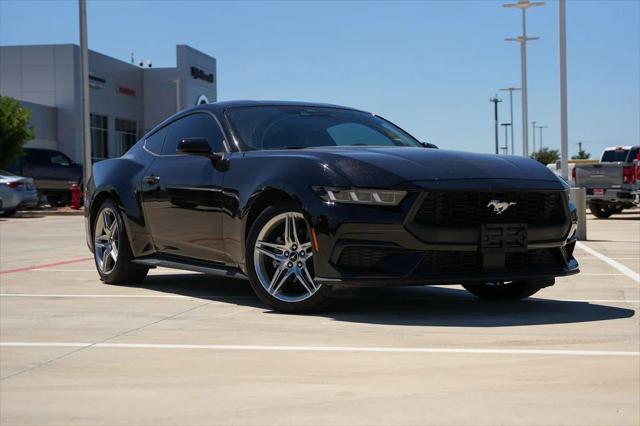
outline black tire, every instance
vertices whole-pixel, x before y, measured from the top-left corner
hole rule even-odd
[[[592,214],[596,217],[600,219],[605,219],[610,217],[614,212],[613,210],[609,208],[606,204],[594,202],[590,202],[589,205]]]
[[[612,214],[618,214],[623,212],[624,208],[624,206],[620,205],[616,205],[612,207],[611,208]]]
[[[493,283],[481,283],[463,284],[463,287],[473,295],[484,300],[501,301],[514,300],[518,300],[530,297],[539,291],[542,287],[538,285],[524,281],[516,281],[512,282],[499,284]]]
[[[254,253],[259,236],[263,229],[275,218],[283,214],[290,213],[296,213],[301,214],[300,208],[294,204],[289,202],[269,207],[260,214],[251,226],[246,242],[245,257],[246,268],[251,285],[254,291],[261,301],[275,310],[288,313],[307,313],[316,312],[325,309],[330,305],[331,301],[330,295],[331,291],[327,286],[321,286],[309,297],[304,300],[298,301],[284,301],[277,298],[267,291],[259,279],[254,260]],[[293,278],[295,284],[295,278]]]
[[[103,282],[108,284],[131,285],[138,284],[142,282],[146,276],[149,268],[132,262],[133,256],[128,240],[125,227],[119,209],[112,200],[108,199],[102,203],[94,216],[92,227],[92,233],[94,244],[94,259],[100,278]],[[96,245],[96,230],[99,219],[106,209],[114,213],[117,224],[117,258],[112,269],[105,273],[101,268],[98,257],[99,249]]]
[[[17,212],[17,210],[15,209],[7,209],[3,211],[0,214],[0,216],[5,217],[10,217],[14,216]]]

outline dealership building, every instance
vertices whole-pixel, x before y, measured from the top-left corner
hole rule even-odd
[[[172,68],[154,68],[147,64],[140,66],[126,62],[89,50],[89,73],[92,153],[95,160],[120,156],[147,131],[178,110],[202,103],[216,102],[217,98],[217,82],[216,59],[186,45],[177,45],[176,50],[176,66]],[[23,106],[31,111],[31,123],[35,132],[35,140],[29,142],[26,146],[56,149],[66,154],[78,163],[83,163],[82,140],[82,109],[80,65],[80,47],[69,43],[60,45],[0,46],[0,95],[14,97]]]

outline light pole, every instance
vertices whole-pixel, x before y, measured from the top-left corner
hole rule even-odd
[[[501,126],[503,126],[505,130],[505,146],[501,148],[505,151],[506,154],[508,154],[508,135],[507,130],[508,132],[508,127],[513,125],[510,123],[502,123]],[[513,154],[513,139],[512,141],[512,156]]]
[[[536,134],[535,136],[536,125],[537,121],[531,121],[532,125],[533,129],[532,128],[533,142],[533,151],[531,152],[536,152]]]
[[[543,129],[548,128],[548,126],[540,126],[536,127],[540,130],[539,137],[539,141],[540,141],[539,145],[540,147],[540,151],[543,147],[542,130]]]
[[[81,114],[83,150],[83,181],[84,187],[86,190],[90,176],[92,165],[92,149],[90,133],[90,122],[89,81],[88,58],[87,29],[86,6],[86,0],[79,0],[79,16],[80,38],[80,58],[81,66],[80,70],[81,78],[81,96],[82,100],[81,107]]]
[[[509,88],[499,89],[502,91],[507,91],[509,92],[510,102],[510,113],[511,135],[511,154],[515,156],[514,143],[514,136],[513,115],[513,91],[520,90],[522,90],[520,88],[510,87]]]
[[[561,168],[563,178],[568,179],[568,123],[567,90],[567,69],[566,46],[566,4],[565,0],[559,0],[559,36],[560,68],[560,91],[561,113]]]
[[[526,53],[526,45],[527,41],[539,39],[535,37],[528,38],[526,34],[526,9],[533,6],[541,6],[545,4],[544,2],[531,2],[528,0],[518,0],[518,3],[503,4],[503,7],[510,8],[516,8],[522,10],[522,35],[516,38],[507,38],[506,41],[517,41],[520,43],[521,51],[521,75],[522,101],[523,135],[523,155],[528,157],[528,120],[527,97],[527,76]]]
[[[502,100],[497,97],[497,94],[494,98],[490,98],[490,102],[494,103],[494,116],[495,150],[495,154],[499,154],[499,147],[498,126],[498,103],[502,102]]]

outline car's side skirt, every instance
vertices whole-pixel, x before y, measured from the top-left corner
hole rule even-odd
[[[152,257],[146,257],[133,260],[134,263],[140,264],[151,268],[162,267],[198,272],[210,275],[222,276],[230,278],[247,279],[247,276],[237,269],[221,265],[214,264],[195,260],[160,256],[156,256]]]

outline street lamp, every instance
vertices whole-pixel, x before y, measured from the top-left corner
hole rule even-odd
[[[510,113],[511,135],[511,154],[515,156],[514,143],[514,136],[513,115],[513,91],[520,90],[522,90],[520,88],[510,87],[508,88],[500,89],[500,91],[507,91],[509,92],[510,102]]]
[[[546,128],[548,128],[548,126],[539,126],[536,128],[538,128],[540,132],[539,134],[540,146],[540,151],[543,147],[542,130]]]
[[[499,147],[498,126],[498,103],[502,102],[502,100],[497,97],[497,94],[496,96],[490,99],[490,102],[494,103],[494,122],[495,144],[495,154],[499,154]]]
[[[536,37],[527,38],[526,33],[526,9],[533,6],[541,6],[545,4],[544,2],[531,2],[528,0],[518,0],[518,3],[503,4],[503,7],[510,8],[516,8],[522,10],[522,35],[516,38],[507,38],[506,41],[516,41],[520,43],[521,49],[521,76],[522,100],[523,134],[523,155],[528,157],[528,120],[527,97],[527,81],[526,48],[526,41],[539,39]]]
[[[532,128],[533,142],[533,152],[536,152],[536,134],[535,136],[536,125],[537,121],[531,121],[532,125],[533,129]]]
[[[500,149],[503,149],[504,150],[507,155],[508,153],[508,137],[507,130],[508,132],[508,127],[513,125],[510,123],[502,123],[501,126],[503,126],[505,130],[505,146]],[[511,144],[512,146],[512,156],[513,154],[513,139]]]

